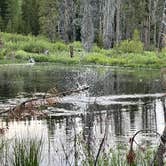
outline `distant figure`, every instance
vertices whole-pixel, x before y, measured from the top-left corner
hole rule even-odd
[[[29,62],[30,63],[35,63],[35,62],[34,58],[30,57]]]
[[[74,49],[72,45],[70,45],[69,48],[70,53],[70,57],[73,58],[74,56]]]

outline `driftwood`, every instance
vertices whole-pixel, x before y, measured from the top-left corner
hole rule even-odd
[[[5,111],[0,112],[0,114],[3,114],[8,113],[8,116],[13,118],[20,119],[21,119],[27,116],[47,116],[47,114],[38,109],[42,106],[52,106],[58,103],[60,103],[60,97],[68,95],[72,93],[77,93],[88,89],[89,87],[87,86],[79,89],[75,89],[63,92],[58,93],[57,91],[56,94],[47,94],[41,97],[37,98],[32,98],[34,99],[27,100],[12,108]],[[54,92],[55,92],[55,87],[54,90],[53,88]]]

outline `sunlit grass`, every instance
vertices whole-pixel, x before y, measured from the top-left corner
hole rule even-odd
[[[67,64],[95,64],[115,66],[131,67],[135,67],[137,68],[141,67],[152,68],[158,68],[166,66],[166,53],[164,48],[160,53],[153,51],[146,52],[146,51],[138,53],[137,52],[133,53],[132,52],[128,53],[124,53],[117,47],[107,50],[99,48],[95,44],[90,53],[84,52],[81,42],[75,42],[67,44],[60,41],[53,43],[49,42],[46,38],[42,37],[43,36],[35,37],[30,35],[26,36],[15,34],[1,33],[1,38],[3,42],[3,48],[1,48],[0,57],[0,63],[6,63],[10,62],[17,63],[27,62],[30,57],[34,58],[36,62],[47,62]],[[72,45],[74,49],[74,58],[71,58],[69,48]],[[11,60],[15,58],[15,61]]]

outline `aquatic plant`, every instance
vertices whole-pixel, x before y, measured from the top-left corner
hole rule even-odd
[[[35,139],[18,139],[16,138],[12,147],[13,155],[12,153],[11,162],[12,166],[39,166],[41,160],[42,148],[42,139],[39,140],[39,141]]]

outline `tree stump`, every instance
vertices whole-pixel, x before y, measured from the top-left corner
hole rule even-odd
[[[74,56],[74,49],[72,45],[69,46],[70,57],[73,58]]]

